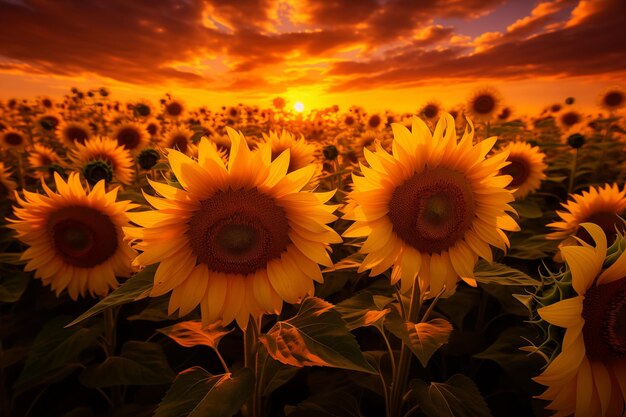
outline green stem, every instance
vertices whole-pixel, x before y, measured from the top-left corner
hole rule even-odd
[[[105,310],[104,315],[104,321],[105,353],[107,357],[115,356],[117,340],[116,330],[117,314],[120,308],[110,308]],[[114,410],[122,406],[124,402],[122,387],[121,385],[111,386],[111,401]]]
[[[403,341],[399,363],[396,374],[394,376],[392,384],[391,403],[391,408],[390,417],[402,417],[402,409],[403,403],[402,399],[407,383],[412,357],[412,353],[408,346]],[[417,323],[421,305],[421,297],[419,285],[419,281],[416,276],[413,285],[413,290],[411,298],[409,313],[407,320],[413,323]]]
[[[573,191],[575,175],[577,167],[577,163],[578,149],[573,149],[573,156],[570,171],[568,189],[568,194],[571,194]]]
[[[394,354],[388,338],[383,328],[376,326],[383,338],[385,342],[388,352],[390,356],[390,361],[392,369],[392,377],[396,375],[396,369],[395,356]],[[381,369],[379,373],[383,389],[385,404],[386,415],[389,417],[390,413],[389,390]]]
[[[250,417],[262,417],[260,380],[256,377],[259,373],[258,352],[258,347],[259,323],[257,323],[256,318],[251,318],[244,333],[244,355],[245,367],[251,370],[254,375],[255,384],[252,395],[249,399],[246,406],[246,415]]]

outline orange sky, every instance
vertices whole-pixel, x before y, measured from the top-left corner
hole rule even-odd
[[[0,99],[45,95],[60,96],[74,86],[84,89],[109,86],[115,98],[124,100],[144,97],[155,101],[168,92],[192,105],[206,105],[211,108],[239,103],[269,106],[275,96],[285,97],[289,102],[302,101],[307,108],[357,104],[373,110],[414,111],[433,98],[447,107],[462,103],[475,87],[490,85],[500,90],[506,103],[519,112],[536,112],[569,96],[576,97],[579,108],[594,112],[598,95],[607,87],[626,85],[626,2],[622,0],[557,0],[549,1],[515,0],[331,0],[322,2],[313,0],[175,0],[167,1],[77,0],[62,2],[39,0],[0,0]]]

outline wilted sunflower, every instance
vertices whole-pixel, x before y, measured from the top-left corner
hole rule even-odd
[[[18,198],[19,205],[13,209],[17,220],[7,219],[11,224],[7,225],[16,231],[18,239],[30,246],[20,258],[28,261],[24,269],[28,271],[35,271],[35,277],[42,279],[44,285],[50,285],[57,295],[67,288],[69,295],[74,300],[88,292],[92,296],[104,296],[113,288],[117,287],[116,276],[127,277],[132,272],[131,260],[137,254],[123,240],[122,226],[129,225],[125,212],[135,206],[127,201],[116,202],[117,188],[106,194],[104,181],[99,182],[90,192],[86,192],[77,173],[71,173],[67,183],[55,172],[56,192],[52,191],[43,181],[42,186],[47,195],[41,195],[24,190],[24,199]]]
[[[77,170],[81,171],[86,180],[92,185],[103,179],[108,183],[115,179],[123,184],[127,184],[131,183],[134,176],[133,164],[133,160],[130,152],[123,147],[118,145],[117,140],[106,138],[93,138],[83,144],[77,143],[75,149],[70,153],[69,157]]]
[[[496,89],[489,87],[482,87],[482,88],[475,90],[470,96],[466,105],[466,112],[470,119],[477,121],[487,121],[494,118],[500,108],[502,100],[500,94]]]
[[[85,123],[73,121],[62,121],[58,127],[57,132],[59,138],[66,146],[71,148],[76,144],[83,144],[91,138],[92,132],[89,126]]]
[[[626,94],[622,88],[618,87],[613,87],[608,89],[601,95],[600,100],[600,106],[605,109],[609,111],[614,111],[624,106],[626,102]]]
[[[592,244],[589,234],[584,229],[580,229],[580,225],[585,222],[595,223],[601,227],[604,232],[609,238],[611,244],[616,236],[616,227],[624,232],[624,226],[619,217],[626,213],[626,192],[623,188],[620,192],[617,184],[605,184],[603,188],[590,186],[589,191],[584,191],[580,194],[574,194],[570,195],[571,200],[561,204],[567,210],[555,212],[562,220],[548,224],[547,226],[557,230],[545,236],[549,239],[561,240],[574,235]]]
[[[474,132],[471,123],[461,140],[457,141],[454,119],[447,113],[437,124],[433,134],[422,119],[413,117],[411,132],[400,124],[392,124],[394,138],[391,155],[378,145],[375,153],[364,148],[364,154],[369,166],[360,166],[364,176],[353,175],[354,189],[350,194],[351,203],[346,207],[344,219],[356,221],[342,236],[349,237],[368,236],[360,251],[367,254],[359,270],[371,269],[370,275],[374,276],[382,273],[393,265],[392,284],[401,279],[403,290],[409,290],[417,273],[424,288],[430,285],[431,295],[439,294],[445,284],[448,294],[454,291],[458,276],[474,286],[473,271],[478,255],[491,262],[492,256],[491,245],[505,250],[510,243],[502,230],[518,230],[517,224],[505,211],[514,211],[508,204],[515,198],[506,188],[512,177],[497,175],[506,164],[507,152],[484,159],[497,140],[493,137],[473,146],[472,141]]]
[[[57,153],[52,149],[46,146],[39,144],[35,144],[28,154],[28,162],[30,167],[34,169],[33,176],[37,178],[48,178],[49,174],[46,169],[53,164],[60,164],[61,159]]]
[[[118,126],[113,133],[112,137],[116,140],[118,144],[128,150],[133,154],[140,152],[148,143],[148,135],[145,127],[137,123],[127,122]]]
[[[170,148],[179,150],[183,153],[188,154],[189,149],[191,144],[191,139],[194,133],[190,129],[186,128],[178,128],[172,130],[164,137],[160,143],[160,146],[164,148]]]
[[[297,139],[290,133],[283,129],[280,138],[276,132],[271,131],[269,136],[263,133],[264,142],[260,143],[258,147],[267,146],[271,147],[272,160],[274,160],[282,154],[286,149],[290,149],[290,163],[287,172],[289,173],[307,166],[311,164],[315,161],[315,155],[316,147],[305,140],[304,137]]]
[[[545,408],[557,411],[560,416],[569,415],[595,417],[619,417],[623,415],[626,396],[626,253],[622,252],[604,271],[602,266],[607,260],[607,241],[602,229],[594,224],[586,223],[582,225],[595,242],[595,248],[583,242],[583,246],[568,246],[561,248],[561,253],[571,273],[572,287],[576,295],[537,310],[542,319],[549,323],[566,329],[560,352],[535,381],[549,388],[538,398],[552,402]]]
[[[321,282],[323,277],[317,264],[331,266],[328,243],[339,243],[342,239],[326,224],[335,220],[334,206],[323,205],[334,193],[301,192],[316,171],[312,165],[288,174],[289,151],[272,162],[270,147],[264,147],[255,153],[250,151],[242,134],[228,128],[232,146],[227,168],[207,139],[202,139],[199,146],[199,157],[196,161],[175,150],[169,150],[168,159],[173,171],[184,190],[151,181],[153,187],[163,198],[145,196],[157,210],[130,214],[131,221],[143,227],[126,228],[125,233],[142,253],[135,259],[138,265],[149,265],[160,261],[151,295],[158,296],[172,291],[169,307],[170,314],[179,309],[181,315],[186,315],[200,303],[203,322],[207,324],[220,320],[226,325],[236,319],[240,327],[245,328],[250,315],[280,312],[283,300],[292,304],[307,294],[314,293],[313,280]]]
[[[0,148],[8,149],[21,150],[25,148],[26,142],[26,137],[24,133],[20,131],[13,129],[7,129],[0,134]]]
[[[542,180],[546,178],[545,171],[547,167],[544,161],[546,155],[540,151],[538,147],[533,147],[529,144],[525,142],[520,141],[507,144],[500,152],[508,152],[507,161],[511,163],[500,170],[500,174],[512,176],[512,182],[506,187],[512,191],[516,199],[523,199],[530,193],[540,188]]]
[[[13,196],[13,191],[17,188],[17,184],[11,179],[11,172],[8,167],[5,167],[4,163],[0,161],[0,198],[3,200],[7,199]]]

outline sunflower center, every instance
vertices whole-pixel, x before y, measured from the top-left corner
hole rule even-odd
[[[142,103],[136,105],[134,109],[135,113],[139,115],[140,116],[145,117],[149,116],[151,111],[150,107]]]
[[[132,128],[124,128],[118,133],[117,138],[118,144],[125,147],[127,149],[131,150],[135,148],[139,145],[140,139],[140,134],[136,129]]]
[[[569,112],[565,114],[564,114],[561,119],[562,123],[567,126],[572,126],[576,124],[580,121],[580,118],[577,113],[573,112]]]
[[[192,250],[199,262],[204,263],[213,271],[236,274],[249,274],[266,267],[268,262],[279,257],[286,249],[290,241],[288,235],[289,228],[284,210],[275,204],[274,199],[256,189],[246,190],[229,190],[216,192],[211,198],[201,201],[200,208],[190,220],[188,233]]]
[[[424,116],[429,119],[430,119],[434,118],[437,114],[438,110],[437,106],[430,104],[429,104],[424,107],[423,112]]]
[[[613,212],[597,212],[587,217],[584,221],[596,224],[601,227],[607,237],[607,241],[609,245],[613,244],[617,236],[616,228],[623,233],[626,229],[626,227],[623,222],[617,214]],[[593,239],[584,227],[580,227],[575,235],[590,245],[595,244]]]
[[[376,128],[380,125],[381,121],[381,120],[380,116],[376,115],[372,115],[374,116],[371,116],[368,122],[369,126],[372,128]]]
[[[171,144],[172,148],[178,149],[180,152],[185,153],[187,152],[188,144],[187,137],[184,135],[177,135],[172,139]]]
[[[49,131],[54,130],[57,126],[59,122],[57,118],[53,116],[43,116],[39,121],[40,126],[45,130]]]
[[[146,128],[147,132],[151,135],[153,136],[157,134],[158,130],[158,128],[157,124],[153,123],[150,123]]]
[[[174,116],[179,116],[182,112],[182,107],[179,103],[173,102],[169,103],[166,107],[166,111],[169,115]]]
[[[7,133],[5,136],[5,141],[7,145],[14,146],[18,146],[22,144],[23,140],[22,136],[20,134],[11,132],[12,133]]]
[[[476,97],[473,102],[473,109],[476,113],[481,114],[489,114],[494,110],[495,106],[495,98],[488,94],[481,94]]]
[[[118,246],[117,234],[114,224],[108,216],[93,208],[78,206],[64,208],[53,213],[49,219],[48,226],[56,253],[67,263],[78,267],[91,268],[105,261],[115,254]]]
[[[73,142],[77,142],[81,144],[84,144],[88,137],[88,132],[87,132],[83,129],[79,127],[68,127],[65,132],[67,137]]]
[[[607,284],[590,287],[584,296],[582,316],[585,322],[583,329],[583,334],[587,356],[592,360],[606,361],[617,360],[626,357],[626,277]]]
[[[615,107],[621,105],[624,101],[624,96],[621,92],[615,91],[606,94],[604,98],[604,102],[607,106],[611,107]]]
[[[446,250],[464,236],[474,217],[474,200],[471,188],[467,181],[462,174],[445,168],[435,168],[416,174],[407,180],[395,190],[390,201],[388,215],[393,227],[394,232],[405,242],[421,252],[438,253]]]
[[[107,184],[111,182],[113,177],[113,169],[110,164],[104,161],[100,160],[96,160],[88,163],[83,170],[83,174],[88,183],[93,186],[101,180],[105,180]]]
[[[511,163],[499,171],[503,175],[509,175],[513,178],[510,184],[509,184],[507,188],[516,188],[525,183],[528,178],[530,174],[530,168],[528,162],[523,158],[518,157],[514,156],[509,156],[507,160]]]

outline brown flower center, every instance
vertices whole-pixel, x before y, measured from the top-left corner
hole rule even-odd
[[[617,107],[623,104],[624,100],[624,94],[618,91],[612,91],[607,93],[604,97],[604,104],[610,107]]]
[[[416,174],[407,180],[395,190],[390,201],[388,215],[393,227],[394,232],[405,242],[421,252],[438,253],[444,251],[461,239],[470,225],[475,214],[473,193],[469,184],[462,174],[446,168],[435,168]]]
[[[566,112],[561,118],[561,122],[566,126],[572,126],[576,124],[580,121],[580,116],[575,112]]]
[[[183,109],[182,105],[176,102],[172,102],[166,105],[166,111],[169,115],[174,116],[178,116],[182,114]]]
[[[157,124],[153,123],[150,123],[146,128],[147,132],[151,135],[153,136],[157,134],[158,130],[158,128]]]
[[[626,278],[622,278],[608,284],[590,287],[584,296],[582,316],[585,322],[583,329],[583,334],[587,357],[592,360],[597,360],[603,362],[626,358]]]
[[[438,113],[438,107],[432,104],[429,104],[424,107],[423,112],[424,116],[427,118],[431,119],[435,117]]]
[[[279,257],[286,249],[290,241],[288,235],[289,228],[284,210],[275,204],[274,199],[256,189],[246,190],[219,191],[210,198],[202,201],[198,210],[190,220],[188,233],[192,250],[199,262],[204,263],[213,271],[236,274],[249,274],[266,267],[268,262]]]
[[[530,164],[525,158],[516,156],[512,156],[510,155],[507,160],[511,163],[499,171],[503,175],[509,175],[513,178],[511,182],[507,188],[516,188],[525,183],[530,175]]]
[[[485,115],[491,113],[495,108],[496,100],[492,95],[488,94],[481,94],[474,98],[472,105],[474,112],[481,115]]]
[[[48,230],[51,236],[56,253],[67,263],[78,267],[89,268],[97,266],[114,255],[118,247],[117,232],[113,223],[108,216],[95,209],[82,206],[72,206],[64,208],[52,213],[48,222]]]
[[[623,233],[626,229],[624,223],[616,213],[612,212],[597,212],[587,217],[584,221],[596,224],[601,227],[607,237],[608,244],[611,245],[615,240],[617,236],[616,228]],[[584,227],[579,227],[575,235],[590,245],[595,245],[594,240]]]
[[[19,134],[14,132],[10,132],[10,133],[5,134],[4,139],[5,143],[10,146],[18,146],[22,144],[23,143],[23,139],[22,135]]]
[[[117,135],[117,140],[119,145],[124,147],[129,150],[135,149],[139,145],[140,141],[140,134],[135,128],[127,127],[120,130]]]
[[[65,134],[68,139],[73,142],[77,142],[81,144],[85,143],[89,136],[88,132],[84,129],[80,127],[76,127],[72,126],[73,127],[69,127],[65,130]]]
[[[381,123],[381,119],[379,115],[373,115],[369,118],[368,122],[368,126],[369,124],[370,128],[377,128]]]

